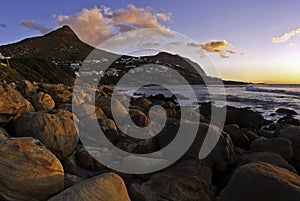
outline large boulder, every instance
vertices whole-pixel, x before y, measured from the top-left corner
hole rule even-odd
[[[62,115],[42,113],[23,113],[15,122],[15,128],[17,136],[30,136],[34,137],[38,139],[45,144],[48,149],[50,150],[61,160],[72,153],[75,149],[77,145],[79,138],[76,130],[75,125],[72,119]]]
[[[30,137],[26,137],[22,138],[11,138],[1,142],[0,147],[0,199],[11,200],[45,200],[51,196],[63,190],[64,186],[64,170],[58,159],[39,141]]]
[[[235,172],[226,188],[221,191],[218,201],[254,201],[258,200],[267,201],[294,201],[299,200],[300,196],[300,177],[297,175],[283,168],[278,167],[270,164],[264,163],[251,163],[241,167]]]
[[[210,190],[212,173],[210,169],[196,160],[190,160],[188,161],[184,161],[178,164],[163,171],[153,175],[147,182],[140,184],[134,183],[129,186],[129,190],[132,201],[141,201],[164,200],[169,200],[192,201],[209,201],[213,200],[213,196]]]
[[[8,123],[12,118],[18,114],[25,112],[29,112],[34,111],[34,110],[30,102],[25,99],[20,93],[10,86],[5,84],[1,84],[1,81],[0,84],[0,124],[4,125]]]
[[[292,142],[293,150],[292,160],[296,161],[300,161],[300,126],[290,125],[286,125],[274,135],[276,135],[276,137],[284,138],[289,140]]]
[[[290,140],[282,138],[273,138],[267,139],[269,138],[260,137],[252,142],[251,145],[251,150],[252,152],[256,152],[267,151],[276,153],[282,156],[285,160],[289,161],[293,153],[292,143]]]
[[[114,173],[105,173],[80,182],[69,188],[57,195],[51,198],[49,201],[62,201],[60,200],[69,201],[99,201],[130,201],[124,182],[121,177]]]

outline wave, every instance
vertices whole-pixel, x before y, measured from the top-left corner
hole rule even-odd
[[[300,92],[299,89],[300,91],[299,87],[298,90],[299,91],[291,90],[296,88],[294,88],[290,89],[290,90],[286,88],[284,89],[268,87],[258,87],[251,85],[250,85],[246,87],[246,91],[257,92],[275,93],[276,93],[288,95],[300,96]]]

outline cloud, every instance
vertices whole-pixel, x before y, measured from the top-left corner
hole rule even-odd
[[[92,8],[94,9],[84,9],[79,13],[73,16],[68,16],[62,15],[58,16],[57,21],[59,25],[69,25],[83,41],[90,44],[95,45],[95,46],[103,41],[108,38],[113,36],[114,34],[114,28],[111,23],[111,20],[105,17],[100,9],[96,8]],[[105,10],[105,13],[108,13],[108,10]]]
[[[222,58],[227,58],[231,57],[229,56],[230,54],[234,55],[238,53],[236,51],[231,49],[233,46],[233,45],[225,40],[221,40],[217,41],[216,40],[212,40],[210,41],[202,44],[192,43],[186,44],[191,47],[198,48],[197,53],[199,53],[200,57],[203,58],[205,54],[204,53],[203,51],[210,53],[217,53]]]
[[[121,27],[125,25],[127,27],[131,27],[132,29],[141,28],[156,28],[160,30],[167,30],[166,26],[161,25],[159,21],[167,22],[170,21],[171,15],[169,14],[162,13],[158,13],[156,14],[152,13],[152,9],[150,7],[144,8],[138,8],[133,5],[129,4],[127,9],[121,9],[114,12],[109,17],[113,22],[115,26],[119,26]]]
[[[119,9],[114,11],[107,7],[103,6],[100,8],[84,9],[80,12],[73,16],[60,15],[56,18],[59,25],[69,25],[83,41],[90,44],[94,46],[98,46],[102,42],[107,39],[117,34],[140,28],[155,28],[161,31],[167,33],[171,31],[160,23],[165,23],[170,21],[171,17],[171,13],[154,13],[152,8],[148,7],[144,8],[139,8],[133,5],[128,5],[126,9]]]
[[[29,29],[36,30],[42,33],[43,34],[49,33],[49,32],[53,30],[49,28],[44,25],[36,23],[33,21],[25,21],[21,23],[21,25]]]
[[[300,35],[300,27],[299,29],[293,30],[283,34],[282,36],[278,37],[272,38],[272,42],[276,43],[280,42],[284,42],[295,36]]]
[[[6,24],[2,23],[0,23],[0,27],[2,28],[6,28],[8,26]]]

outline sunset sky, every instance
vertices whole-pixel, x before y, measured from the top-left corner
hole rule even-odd
[[[246,1],[234,0],[192,0],[188,1],[160,0],[136,0],[132,1],[122,0],[53,0],[49,1],[31,0],[21,1],[12,0],[2,2],[0,21],[0,45],[19,41],[25,38],[42,35],[65,24],[70,25],[82,40],[93,45],[98,44],[113,36],[129,30],[140,28],[156,28],[162,31],[173,31],[183,34],[192,39],[195,43],[189,45],[195,48],[202,48],[214,61],[221,75],[225,79],[272,83],[300,83],[300,2],[296,0],[278,0],[274,1],[268,0],[263,1],[259,0]]]

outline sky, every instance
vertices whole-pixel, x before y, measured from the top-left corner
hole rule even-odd
[[[193,43],[186,44],[186,48],[194,48],[200,58],[207,56],[213,61],[218,70],[218,74],[224,79],[271,83],[300,83],[300,2],[296,0],[278,0],[274,1],[268,0],[253,0],[249,1],[231,0],[192,0],[186,1],[162,0],[135,0],[131,1],[125,0],[53,0],[49,1],[31,0],[21,1],[11,0],[2,2],[0,20],[0,45],[16,42],[25,38],[42,35],[65,24],[71,26],[83,41],[96,46],[102,42],[118,34],[142,28],[156,28],[162,33],[169,33],[174,32],[182,34],[191,39]]]

